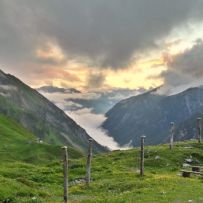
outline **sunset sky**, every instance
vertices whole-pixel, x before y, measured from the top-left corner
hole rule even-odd
[[[45,85],[52,85],[60,87],[73,87],[83,91],[99,89],[103,91],[115,88],[125,88],[134,89],[142,87],[146,89],[164,84],[174,87],[202,80],[203,66],[203,41],[203,0],[125,0],[61,0],[0,0],[0,63],[1,69],[15,75],[33,87],[39,87]]]

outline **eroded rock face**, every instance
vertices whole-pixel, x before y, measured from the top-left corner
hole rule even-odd
[[[175,95],[169,96],[159,95],[152,91],[147,93],[124,100],[115,105],[111,110],[106,113],[107,119],[103,124],[103,126],[109,133],[119,144],[124,145],[131,142],[133,146],[138,146],[140,142],[140,136],[144,134],[147,135],[146,144],[157,144],[166,142],[169,138],[169,128],[172,121],[176,123],[176,129],[175,140],[179,140],[190,139],[195,136],[196,118],[203,115],[203,87],[197,88],[191,88],[181,93]]]
[[[21,123],[23,126],[27,128],[37,136],[43,140],[50,143],[59,144],[66,144],[74,147],[82,151],[86,151],[88,143],[89,136],[84,129],[83,129],[67,115],[61,110],[35,90],[31,88],[13,76],[0,71],[0,113],[1,113],[10,117]],[[95,150],[99,152],[106,149],[101,146],[95,142]]]

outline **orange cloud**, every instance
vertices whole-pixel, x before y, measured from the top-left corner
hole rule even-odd
[[[59,63],[64,61],[66,58],[63,52],[59,46],[50,42],[47,42],[44,46],[37,49],[35,53],[36,57],[39,59],[46,61],[51,61]]]
[[[46,69],[42,69],[40,72],[40,74],[42,78],[45,77],[51,79],[65,79],[75,81],[80,81],[80,79],[77,75],[69,73],[69,72],[61,68],[48,68]]]

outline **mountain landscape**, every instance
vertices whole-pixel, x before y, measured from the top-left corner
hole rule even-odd
[[[41,1],[27,0],[0,0],[0,203],[195,203],[203,203],[203,11],[203,0],[59,0],[45,0]]]
[[[42,92],[53,93],[59,92],[60,93],[82,93],[76,89],[72,88],[61,88],[53,86],[43,86],[39,88],[36,89],[40,92],[41,90]]]
[[[119,149],[120,147],[117,142],[114,141],[112,137],[109,137],[107,133],[101,128],[101,124],[103,123],[106,118],[104,114],[112,107],[121,100],[144,92],[143,88],[129,90],[124,88],[113,88],[106,91],[100,90],[101,91],[96,90],[86,91],[79,91],[75,89],[66,87],[67,88],[62,88],[51,85],[49,86],[43,86],[36,89],[37,91],[52,102],[58,107],[62,110],[75,121],[83,128],[84,128],[89,135],[102,145],[107,147],[112,150]]]
[[[65,113],[44,97],[35,90],[26,85],[15,77],[11,75],[3,73],[1,70],[0,75],[0,113],[13,119],[19,123],[30,131],[43,141],[48,143],[62,145],[68,145],[78,150],[83,152],[87,150],[89,136],[84,129],[83,129],[74,121],[69,117]],[[95,151],[99,152],[105,150],[105,148],[95,142]]]
[[[195,88],[191,88],[178,94],[172,95],[171,96],[161,95],[157,93],[157,89],[150,91],[140,95],[136,96],[123,100],[117,104],[110,110],[106,114],[107,120],[103,124],[103,128],[107,130],[110,136],[111,136],[121,145],[131,144],[133,146],[138,146],[140,142],[140,136],[144,134],[147,136],[146,142],[148,145],[164,143],[169,140],[170,122],[175,122],[176,125],[175,140],[182,140],[194,138],[197,134],[196,129],[196,121],[197,117],[201,117],[203,114],[203,87],[197,87]]]
[[[0,150],[0,183],[0,202],[5,203],[16,203],[20,202],[25,203],[58,203],[62,201],[63,195],[63,169],[61,164],[62,154],[62,150],[60,146],[67,144],[69,159],[68,168],[69,194],[68,196],[69,202],[86,202],[90,203],[99,202],[115,203],[120,202],[134,202],[135,196],[137,202],[144,202],[148,203],[157,202],[163,203],[172,202],[186,202],[190,201],[199,203],[203,200],[202,191],[202,177],[193,177],[189,179],[184,179],[178,171],[182,168],[188,169],[194,165],[201,165],[203,162],[203,156],[202,145],[191,141],[174,143],[173,151],[169,150],[168,145],[146,146],[145,151],[145,173],[144,177],[140,177],[139,173],[140,149],[136,148],[122,151],[116,150],[112,152],[108,152],[105,148],[95,142],[93,146],[94,152],[94,156],[92,160],[91,179],[90,185],[85,185],[86,163],[86,152],[89,135],[61,110],[40,94],[35,90],[26,85],[14,76],[5,73],[1,71],[0,78],[0,99],[1,103],[0,112],[0,137],[1,141]],[[165,125],[165,128],[155,129],[150,119],[146,120],[145,126],[149,126],[153,132],[157,132],[159,136],[151,138],[152,144],[167,142],[167,123],[175,114],[178,109],[173,109],[176,105],[180,112],[174,120],[178,123],[176,137],[177,140],[190,139],[195,125],[196,117],[202,116],[202,100],[203,90],[200,86],[199,88],[192,88],[176,95],[166,96],[157,94],[157,90],[152,90],[143,94],[126,99],[118,103],[111,111],[115,108],[124,104],[122,114],[125,116],[117,115],[117,110],[112,114],[117,116],[117,122],[129,120],[124,113],[127,110],[132,113],[135,107],[136,112],[131,115],[137,115],[141,121],[151,116],[156,121],[160,121],[159,125]],[[47,91],[60,91],[55,88]],[[66,93],[69,90],[60,90]],[[163,123],[161,118],[165,118]],[[191,160],[189,165],[187,160]],[[130,127],[135,126],[131,123]]]
[[[89,185],[85,185],[86,161],[86,154],[73,145],[68,147],[69,162],[68,167],[68,179],[69,183],[68,188],[68,201],[74,203],[84,203],[105,202],[109,203],[126,202],[134,202],[136,197],[136,202],[154,203],[157,202],[163,203],[174,202],[192,202],[201,203],[203,199],[203,186],[202,177],[183,178],[179,172],[181,168],[188,170],[193,165],[199,165],[203,164],[203,149],[202,144],[195,143],[194,141],[183,142],[175,143],[173,150],[169,150],[168,145],[148,146],[145,149],[145,173],[144,177],[140,177],[139,172],[139,163],[140,149],[138,148],[122,151],[118,150],[110,152],[95,154],[92,160],[91,181]],[[16,106],[13,100],[6,100],[1,99],[3,106],[6,110],[1,112],[0,117],[0,137],[1,141],[0,150],[0,202],[5,203],[57,203],[62,202],[63,196],[63,168],[61,163],[62,155],[62,150],[60,146],[52,141],[49,143],[43,142],[39,142],[35,135],[26,128],[21,125],[18,114],[22,115],[22,109]],[[26,89],[27,94],[35,91],[26,86],[17,79],[1,72],[1,97],[10,98],[12,92],[12,98],[15,98],[12,91],[18,90],[22,96]],[[140,96],[149,97],[155,103],[164,97],[156,98],[153,91]],[[197,95],[201,94],[201,88],[195,88],[182,93],[181,97],[191,91],[190,95],[194,98],[194,90]],[[190,122],[191,117],[186,122]],[[98,150],[97,146],[93,146]],[[36,93],[37,97],[40,94]]]

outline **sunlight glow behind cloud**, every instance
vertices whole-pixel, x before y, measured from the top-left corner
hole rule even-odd
[[[175,55],[183,53],[187,49],[191,49],[194,45],[195,40],[202,38],[203,29],[202,14],[203,2],[196,0],[156,0],[152,1],[144,0],[125,1],[109,0],[98,1],[66,0],[57,1],[53,0],[46,0],[38,2],[29,0],[12,1],[2,0],[0,3],[0,25],[2,29],[0,31],[0,62],[4,71],[7,71],[22,79],[31,86],[36,87],[53,84],[62,87],[75,87],[79,89],[90,89],[127,88],[134,89],[140,87],[149,88],[158,86],[166,81],[161,73],[169,68],[163,61],[163,56],[170,58]]]

